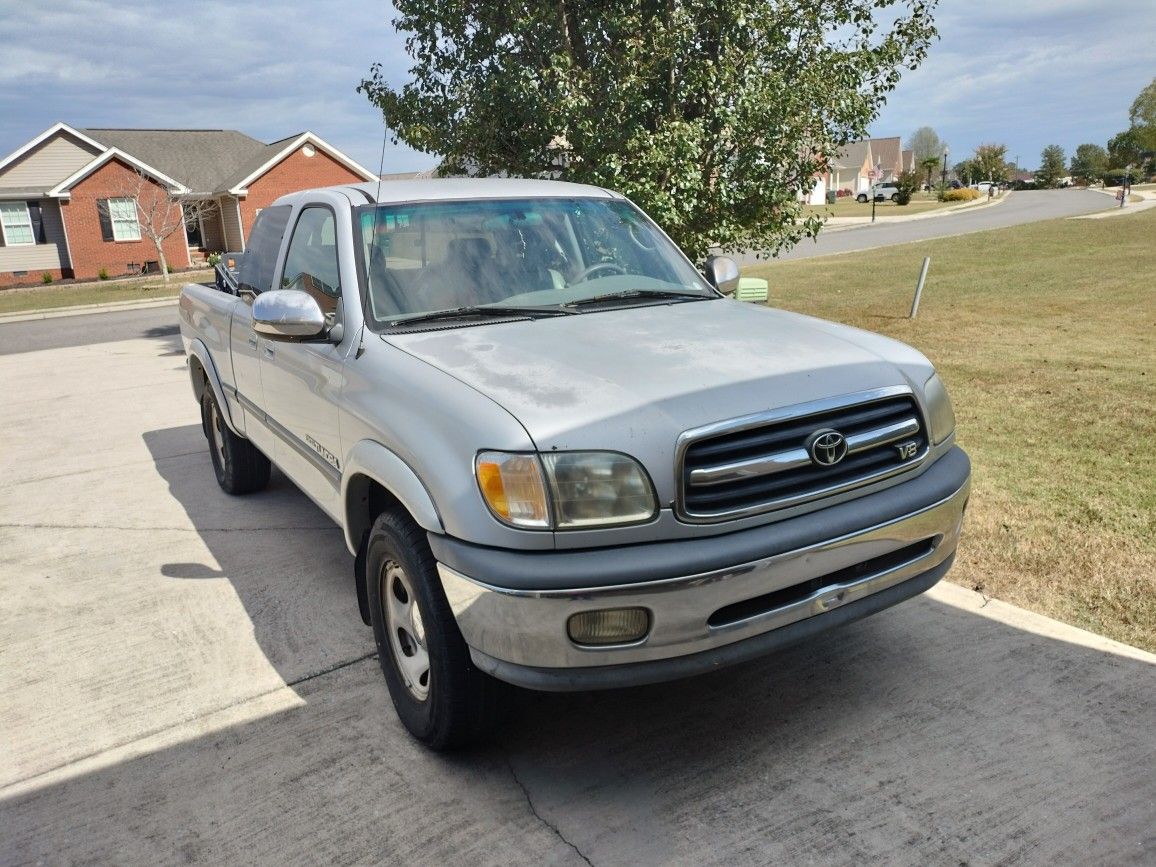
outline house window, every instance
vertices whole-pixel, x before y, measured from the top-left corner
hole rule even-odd
[[[26,202],[1,202],[0,207],[0,232],[3,236],[5,246],[32,245],[36,243],[33,227]]]
[[[113,240],[118,241],[139,241],[141,237],[140,228],[137,215],[137,206],[134,198],[111,198],[106,201],[112,230]]]

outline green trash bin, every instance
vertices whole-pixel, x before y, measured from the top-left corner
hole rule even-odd
[[[837,192],[834,190],[828,190],[826,193],[826,204],[835,204],[837,201]]]

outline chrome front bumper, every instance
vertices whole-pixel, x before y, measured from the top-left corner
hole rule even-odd
[[[945,571],[957,546],[970,485],[968,479],[950,496],[904,516],[837,538],[722,569],[661,580],[623,585],[542,590],[517,590],[495,587],[439,563],[438,568],[446,596],[478,666],[502,678],[538,688],[587,688],[598,683],[598,678],[570,679],[571,686],[544,686],[550,670],[595,669],[622,666],[642,667],[652,672],[635,682],[668,679],[653,673],[653,662],[697,655],[754,638],[855,604],[909,581],[934,574],[932,584]],[[574,614],[595,609],[641,606],[650,612],[651,629],[644,639],[633,644],[594,648],[576,645],[567,636],[567,620]],[[772,597],[764,610],[749,601],[819,579],[817,588],[783,604]],[[519,677],[520,667],[538,673],[532,677]],[[907,596],[891,592],[891,605]],[[635,681],[611,678],[616,686]],[[852,618],[831,617],[832,625]],[[739,603],[748,603],[740,609],[724,610]]]

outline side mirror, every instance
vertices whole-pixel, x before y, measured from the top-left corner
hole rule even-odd
[[[254,331],[273,339],[310,339],[323,337],[328,324],[317,302],[311,295],[299,290],[274,290],[260,293],[254,301],[252,310]]]
[[[720,257],[713,257],[706,262],[705,275],[709,282],[720,292],[726,295],[731,294],[737,289],[740,277],[738,265],[732,258],[718,256]]]

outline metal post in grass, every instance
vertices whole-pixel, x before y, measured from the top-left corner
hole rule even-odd
[[[909,317],[913,319],[916,317],[924,285],[930,262],[930,257],[925,257],[922,266],[917,285]]]

